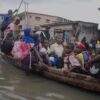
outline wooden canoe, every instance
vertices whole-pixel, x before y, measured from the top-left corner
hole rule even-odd
[[[44,66],[41,64],[37,65],[39,64],[34,64],[36,65],[32,66],[32,70],[36,71],[34,72],[40,73],[44,76],[51,79],[58,81],[63,82],[66,84],[70,84],[70,85],[82,88],[93,92],[96,92],[100,93],[100,79],[95,78],[91,76],[77,73],[71,72],[67,73],[66,71],[66,73],[64,72],[60,69],[55,68],[48,66],[44,64]],[[19,62],[18,62],[14,60],[10,57],[8,57],[8,56],[4,58],[9,59],[11,60],[9,61],[11,61],[16,65],[20,66]],[[4,56],[5,55],[1,55],[3,58]],[[40,69],[44,68],[44,70],[42,70]]]

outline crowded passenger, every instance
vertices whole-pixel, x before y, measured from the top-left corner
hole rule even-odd
[[[56,61],[56,64],[57,68],[62,68],[64,64],[63,59],[63,54],[64,48],[62,44],[63,39],[63,35],[60,33],[56,33],[55,36],[55,43],[50,46],[51,52],[52,55],[50,56],[53,56]]]
[[[95,39],[92,38],[90,42],[92,45],[92,49],[94,54],[96,54],[96,43]]]
[[[5,30],[4,33],[3,43],[1,47],[1,51],[7,55],[9,55],[13,57],[13,59],[18,59],[23,67],[22,67],[28,74],[32,68],[33,63],[37,63],[41,62],[49,66],[55,67],[55,68],[63,70],[63,72],[69,72],[82,73],[86,72],[86,73],[96,77],[100,76],[100,69],[99,65],[100,61],[100,57],[99,55],[93,58],[90,47],[89,46],[87,42],[86,37],[83,38],[81,42],[77,41],[75,35],[74,35],[69,39],[67,38],[69,38],[64,32],[64,35],[62,30],[60,31],[55,32],[55,42],[51,44],[51,41],[49,41],[46,35],[41,31],[33,32],[33,30],[29,28],[27,28],[23,30],[21,25],[19,25],[20,23],[20,19],[19,18],[15,19],[10,23],[9,24]],[[94,41],[92,41],[93,45],[94,47]]]
[[[64,49],[64,55],[63,53],[64,59],[64,66],[63,70],[66,72],[74,72],[81,73],[80,63],[79,62],[75,55],[74,50],[74,45],[71,43],[67,45]]]
[[[24,36],[24,31],[22,25],[19,25],[18,28],[18,34],[16,38],[18,40],[22,39]]]
[[[100,78],[100,53],[97,53],[99,54],[94,57],[94,58],[87,62],[85,67],[89,75],[91,75],[97,78]]]
[[[17,19],[13,19],[15,20],[7,26],[7,30],[6,28],[4,32],[4,36],[3,40],[7,39],[11,39],[15,40],[18,34],[18,26],[20,23],[20,19],[19,18],[15,18]]]
[[[76,40],[75,34],[73,34],[70,39],[70,43],[75,44]]]
[[[42,48],[40,50],[40,54],[43,59],[44,63],[49,64],[51,67],[51,61],[50,63],[49,54],[51,53],[49,41],[45,40],[42,45]]]
[[[17,10],[13,11],[10,9],[9,9],[7,14],[4,15],[4,18],[0,26],[1,33],[1,37],[4,38],[4,32],[6,28],[7,30],[8,25],[12,22],[14,18],[14,14],[19,11]]]

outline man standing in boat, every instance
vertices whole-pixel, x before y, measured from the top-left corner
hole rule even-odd
[[[57,61],[57,65],[56,63],[57,68],[62,68],[64,65],[64,61],[62,57],[63,55],[64,48],[62,42],[63,44],[63,36],[62,31],[60,31],[56,33],[55,36],[55,43],[51,45],[51,47],[50,48],[52,53],[54,53],[54,56],[55,54]]]
[[[6,14],[5,13],[4,18],[0,26],[1,34],[1,38],[4,38],[4,32],[8,25],[13,21],[14,14],[15,13],[19,10],[15,10],[14,12],[10,9],[8,10],[8,14]]]

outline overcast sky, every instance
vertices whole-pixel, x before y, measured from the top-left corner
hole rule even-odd
[[[100,24],[100,12],[97,8],[100,7],[100,0],[23,0],[26,1],[29,3],[29,11],[31,12],[35,12],[47,14],[54,15],[62,17],[73,20],[79,20],[83,21],[94,22]],[[21,0],[0,0],[0,13],[6,13],[8,9],[14,9],[18,8],[19,5]],[[24,11],[24,4],[23,4],[20,10],[21,11],[19,12]],[[99,24],[99,29],[100,27],[100,26]]]

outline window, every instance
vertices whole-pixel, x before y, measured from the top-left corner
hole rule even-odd
[[[20,20],[23,20],[22,16],[21,18],[20,16]]]
[[[57,21],[52,21],[52,23],[57,23]]]
[[[4,17],[4,16],[2,16],[1,18],[3,21]]]
[[[40,21],[41,19],[41,17],[36,16],[35,19],[36,21]]]
[[[58,17],[58,22],[62,22],[62,18],[60,17]]]
[[[50,23],[50,20],[48,19],[46,19],[46,23]]]
[[[30,18],[32,18],[31,14],[29,17]]]
[[[37,25],[34,27],[35,31],[39,31],[40,28],[39,25]]]

